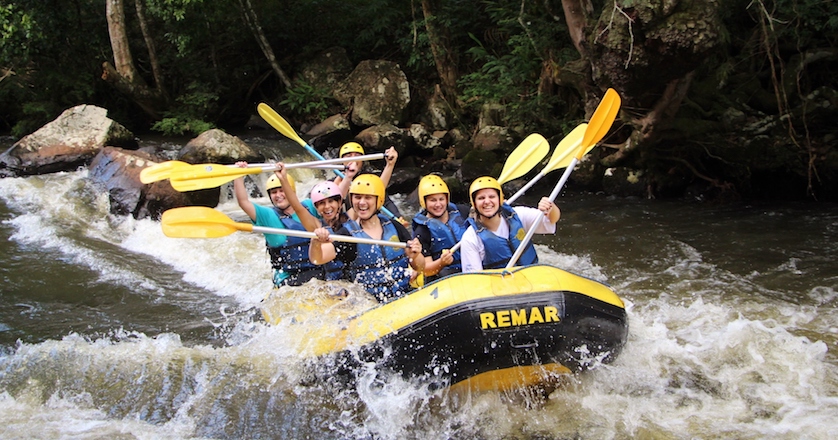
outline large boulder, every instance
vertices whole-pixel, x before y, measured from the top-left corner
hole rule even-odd
[[[485,151],[507,151],[511,152],[517,145],[515,136],[510,131],[507,127],[490,125],[481,128],[476,134],[473,139],[473,145],[474,149]]]
[[[219,129],[211,129],[202,133],[188,142],[180,151],[178,156],[179,160],[192,164],[205,163],[211,163],[232,164],[239,161],[255,162],[263,162],[265,157],[246,144],[242,140]]]
[[[142,170],[157,163],[154,157],[142,151],[130,151],[113,147],[104,147],[91,162],[88,173],[88,178],[108,191],[110,202],[110,211],[115,214],[132,216],[138,219],[149,217],[158,219],[166,209],[184,206],[200,206],[215,207],[219,202],[219,188],[181,193],[173,189],[168,180],[157,181],[147,185],[140,182],[139,175]]]
[[[352,70],[352,64],[344,48],[334,47],[323,51],[304,65],[300,76],[308,83],[316,88],[333,91],[336,85],[345,78]]]
[[[335,97],[344,107],[352,108],[351,122],[359,126],[368,126],[388,123],[398,125],[402,124],[410,99],[410,87],[406,76],[397,64],[389,61],[375,60],[367,60],[360,63],[347,78],[336,86]]]
[[[61,171],[71,171],[88,164],[104,146],[115,146],[127,149],[138,149],[138,144],[133,134],[122,125],[108,118],[106,109],[91,105],[79,105],[65,111],[56,119],[35,132],[22,138],[0,156],[0,166],[3,176],[18,176],[43,174]]]
[[[383,124],[370,127],[362,131],[356,136],[356,140],[360,143],[365,146],[365,151],[369,154],[375,151],[380,151],[382,152],[393,146],[401,156],[408,148],[411,140],[405,131],[391,124]]]

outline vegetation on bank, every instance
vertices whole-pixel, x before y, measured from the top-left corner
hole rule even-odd
[[[244,125],[258,102],[266,101],[297,122],[315,122],[343,110],[327,91],[305,81],[299,74],[303,64],[325,49],[340,45],[354,62],[382,58],[399,63],[411,82],[413,96],[419,101],[429,98],[437,88],[456,113],[459,129],[471,133],[485,105],[503,106],[506,125],[523,134],[538,132],[557,140],[586,117],[608,86],[619,90],[624,109],[597,157],[602,167],[627,167],[644,172],[648,196],[678,196],[696,185],[715,196],[835,199],[838,189],[838,153],[834,120],[838,114],[838,91],[834,71],[838,66],[838,3],[819,0],[702,0],[530,1],[374,0],[308,1],[242,0],[219,2],[204,0],[10,0],[0,6],[0,132],[23,136],[81,102],[99,105],[134,132],[198,133],[215,126],[233,130]]]

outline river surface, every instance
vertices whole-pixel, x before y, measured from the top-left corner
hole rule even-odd
[[[253,438],[380,439],[643,439],[832,439],[838,428],[838,206],[823,204],[744,204],[717,206],[694,203],[614,198],[593,194],[565,193],[558,201],[563,213],[556,236],[535,236],[541,261],[609,284],[626,302],[630,328],[627,344],[615,362],[567,379],[548,395],[526,392],[458,394],[372,373],[349,391],[306,381],[309,362],[299,353],[299,341],[290,325],[266,325],[258,304],[271,289],[269,262],[261,236],[242,232],[215,239],[176,239],[163,236],[159,222],[109,215],[109,197],[87,179],[87,170],[0,181],[0,438],[134,439]],[[309,160],[296,144],[251,137],[245,141],[277,149],[286,161]],[[298,193],[304,197],[323,174],[299,171]],[[242,222],[242,213],[224,190],[219,209]],[[404,213],[411,215],[417,209],[396,197]],[[543,179],[550,186],[561,176],[558,172]]]

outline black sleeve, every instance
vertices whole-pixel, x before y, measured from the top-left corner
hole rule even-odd
[[[395,227],[398,233],[399,241],[405,242],[410,240],[413,238],[411,234],[404,225],[397,221],[391,220],[392,223]]]
[[[430,256],[430,249],[432,240],[430,231],[427,225],[419,224],[415,224],[414,233],[414,238],[418,239],[422,246],[422,252],[424,256]]]
[[[336,252],[336,260],[343,262],[345,264],[349,264],[357,258],[357,244],[334,240],[333,241]],[[351,235],[349,231],[344,227],[339,228],[334,234],[341,235]]]

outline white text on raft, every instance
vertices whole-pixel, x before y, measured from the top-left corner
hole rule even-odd
[[[486,312],[480,314],[481,329],[529,325],[538,323],[559,322],[558,309],[552,306],[544,306],[542,307],[532,307],[527,314],[527,309],[511,310],[501,310],[493,312]]]

